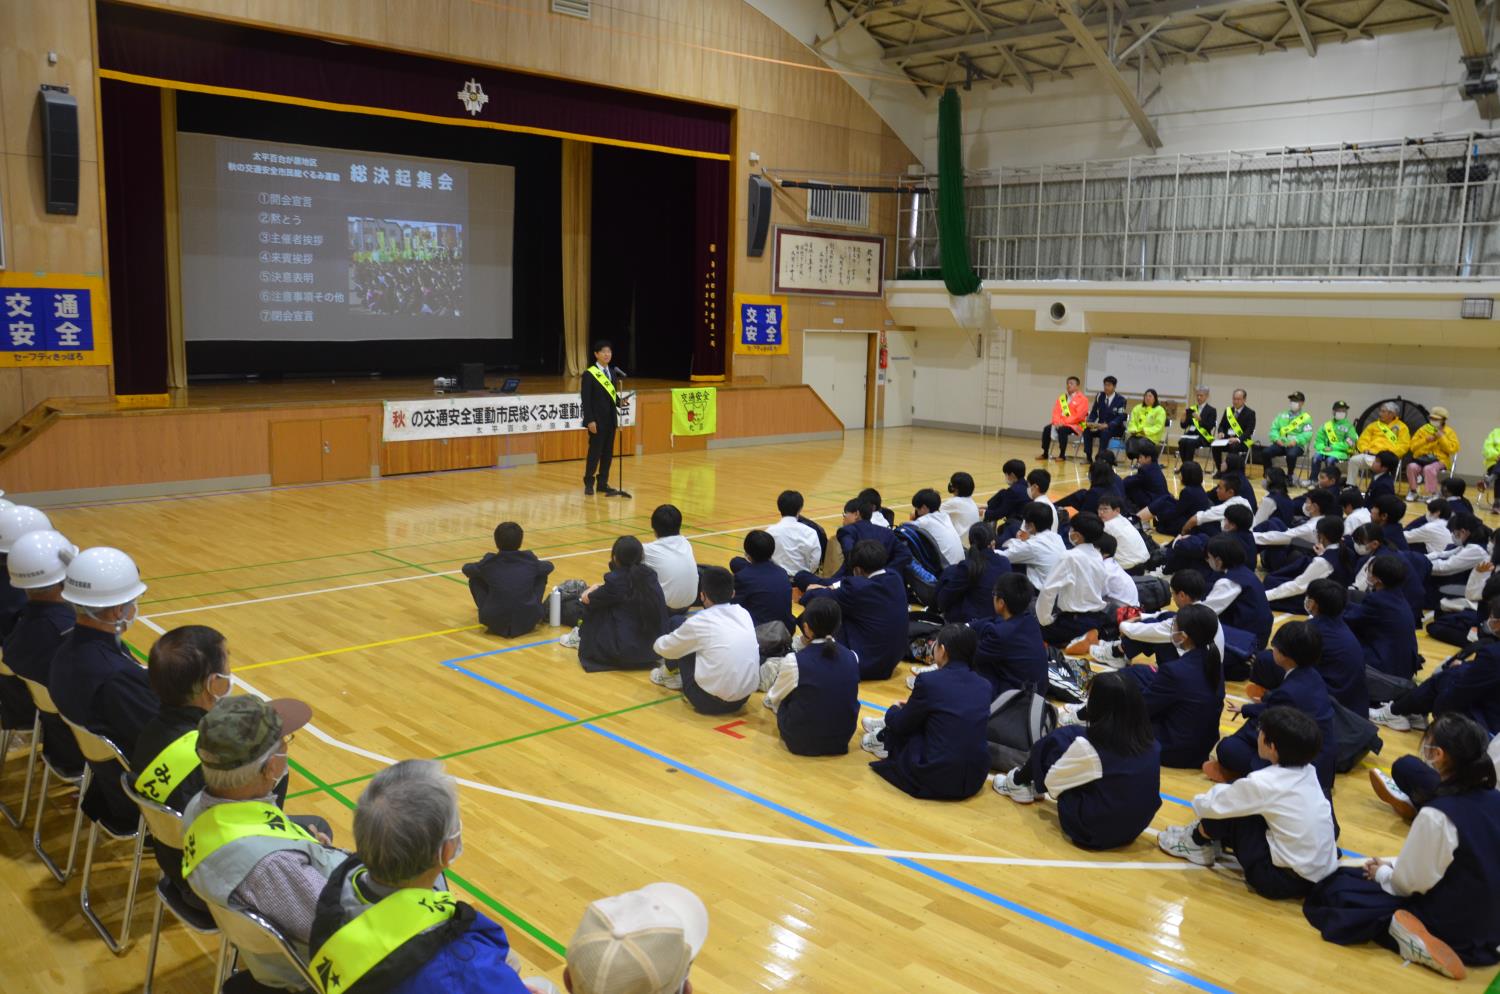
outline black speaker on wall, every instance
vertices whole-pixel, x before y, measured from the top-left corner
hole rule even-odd
[[[753,175],[749,177],[748,206],[748,237],[747,256],[758,257],[763,254],[767,238],[771,215],[772,185],[763,176]]]
[[[39,95],[44,151],[43,162],[45,185],[46,213],[76,215],[78,211],[79,177],[79,137],[77,99],[63,89],[43,85]]]

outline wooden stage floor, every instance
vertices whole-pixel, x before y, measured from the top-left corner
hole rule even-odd
[[[1323,943],[1294,905],[1252,898],[1240,880],[1163,857],[1148,836],[1122,851],[1090,854],[1067,844],[1048,805],[1017,806],[986,789],[962,804],[923,803],[900,794],[868,769],[866,753],[810,760],[787,754],[758,695],[738,719],[701,717],[641,673],[585,674],[549,627],[511,642],[482,634],[457,568],[486,550],[494,523],[511,517],[527,527],[527,545],[557,563],[556,579],[600,577],[614,536],[646,533],[650,510],[665,500],[681,506],[700,561],[726,563],[746,530],[774,520],[774,495],[789,485],[805,492],[808,514],[832,526],[847,496],[874,484],[898,510],[915,490],[967,469],[992,493],[1005,457],[1033,458],[1035,444],[922,429],[895,429],[829,442],[670,454],[631,460],[632,502],[581,495],[575,465],[556,464],[57,509],[53,521],[79,545],[116,544],[134,554],[150,587],[127,641],[142,654],[164,629],[193,622],[226,632],[236,677],[271,696],[300,696],[313,704],[316,729],[296,736],[290,811],[324,815],[349,843],[352,805],[383,757],[439,757],[472,785],[461,790],[466,849],[451,879],[460,895],[503,923],[526,966],[560,983],[563,950],[588,900],[666,878],[693,888],[710,907],[711,933],[692,977],[703,994],[1032,991],[1111,992],[1160,989],[1267,994],[1306,990],[1480,991],[1492,973],[1455,985],[1375,947],[1343,948]],[[79,913],[77,880],[58,886],[32,855],[27,835],[0,826],[0,893],[10,909],[0,963],[5,994],[135,992],[143,981],[150,900],[137,905],[134,947],[120,959],[109,954]],[[1407,827],[1371,794],[1364,766],[1340,779],[1336,797],[1345,847],[1360,854],[1396,854]],[[163,994],[199,994],[210,978],[213,943],[168,924],[157,972]],[[118,922],[129,847],[106,843],[94,899],[107,921]],[[1209,786],[1198,774],[1165,770],[1157,829],[1190,820],[1182,801]],[[891,681],[861,687],[871,712],[906,696],[904,664]],[[53,852],[66,843],[72,804],[51,805],[44,833]],[[1381,767],[1417,748],[1417,733],[1386,733]],[[15,806],[22,786],[15,755],[0,779],[0,798]],[[1074,488],[1078,469],[1068,463],[1053,493]],[[1443,647],[1423,640],[1428,661],[1444,658]]]

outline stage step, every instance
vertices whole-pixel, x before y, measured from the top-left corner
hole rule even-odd
[[[47,402],[43,402],[30,410],[17,421],[0,433],[0,464],[38,437],[60,417],[60,411]]]

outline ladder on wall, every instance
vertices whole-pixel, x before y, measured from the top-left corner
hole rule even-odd
[[[985,380],[984,397],[984,413],[981,428],[981,435],[993,434],[998,439],[1003,428],[1004,401],[1010,332],[1007,328],[982,333],[982,344]]]

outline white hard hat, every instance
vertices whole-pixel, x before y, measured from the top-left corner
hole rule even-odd
[[[67,565],[78,553],[78,549],[59,532],[52,530],[27,532],[14,542],[8,556],[8,567],[11,584],[18,589],[34,589],[52,586],[63,582]]]
[[[44,513],[32,507],[21,505],[13,505],[0,509],[0,553],[8,553],[16,540],[28,532],[51,529],[51,522]]]
[[[105,608],[126,604],[140,597],[148,588],[140,580],[139,571],[132,559],[123,551],[109,547],[93,547],[80,553],[67,565],[63,594],[64,600],[82,607]]]

